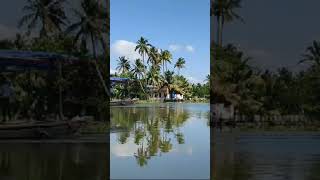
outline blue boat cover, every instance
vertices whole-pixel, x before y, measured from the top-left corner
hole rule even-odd
[[[12,69],[19,67],[22,68],[30,68],[43,69],[47,69],[51,67],[53,62],[59,60],[75,60],[75,58],[73,57],[68,57],[68,56],[55,53],[39,52],[28,51],[6,50],[0,50],[0,68],[3,70],[11,68]]]
[[[129,78],[114,77],[110,77],[110,81],[113,82],[117,82],[124,83],[130,80]]]

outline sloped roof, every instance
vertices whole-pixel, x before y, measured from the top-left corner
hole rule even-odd
[[[131,79],[127,78],[115,77],[110,77],[110,81],[113,82],[124,83],[129,81]]]
[[[70,61],[78,60],[77,58],[69,56],[56,53],[40,52],[27,51],[9,50],[0,50],[0,66],[2,69],[13,66],[23,68],[49,69],[54,61],[62,60],[72,62]]]

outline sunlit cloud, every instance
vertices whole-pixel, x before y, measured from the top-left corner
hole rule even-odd
[[[190,52],[194,52],[195,50],[193,46],[189,45],[172,44],[171,44],[169,46],[169,50],[173,52],[182,51]]]
[[[117,70],[115,70],[111,68],[110,70],[110,74],[114,74],[117,73]]]
[[[186,51],[190,52],[194,52],[194,47],[190,46],[192,45],[188,45],[184,48],[186,48]]]
[[[136,51],[135,52],[136,43],[124,40],[116,40],[111,46],[111,55],[114,56],[124,56],[130,60],[130,61],[134,61],[136,59],[141,58],[140,54]]]
[[[136,153],[139,146],[135,144],[134,143],[132,139],[130,138],[127,143],[123,144],[113,144],[110,148],[112,154],[118,157],[132,157]]]
[[[191,76],[186,76],[187,80],[192,83],[194,84],[201,83],[199,84],[203,84],[206,82],[203,80],[201,80]]]
[[[175,52],[181,50],[182,48],[180,45],[176,44],[170,44],[169,46],[169,50]]]

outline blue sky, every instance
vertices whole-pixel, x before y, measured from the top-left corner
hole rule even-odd
[[[111,21],[110,32],[111,54],[111,73],[116,69],[118,57],[124,55],[133,61],[139,55],[133,49],[137,40],[142,36],[149,40],[150,43],[159,48],[163,49],[167,49],[171,51],[173,55],[173,62],[169,67],[173,70],[173,65],[180,56],[186,59],[186,68],[181,70],[181,74],[186,76],[191,82],[202,82],[210,71],[210,31],[209,0],[124,0],[111,0],[110,5],[110,13]]]

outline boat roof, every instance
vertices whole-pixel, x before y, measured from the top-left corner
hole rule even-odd
[[[115,77],[110,77],[110,81],[112,82],[116,82],[123,83],[128,81],[131,79],[127,78]]]
[[[70,56],[65,55],[56,53],[42,52],[27,51],[13,50],[0,50],[0,66],[2,71],[9,70],[26,69],[30,68],[41,69],[47,69],[51,68],[54,61],[62,60],[67,61],[72,61],[77,60],[77,58]]]

